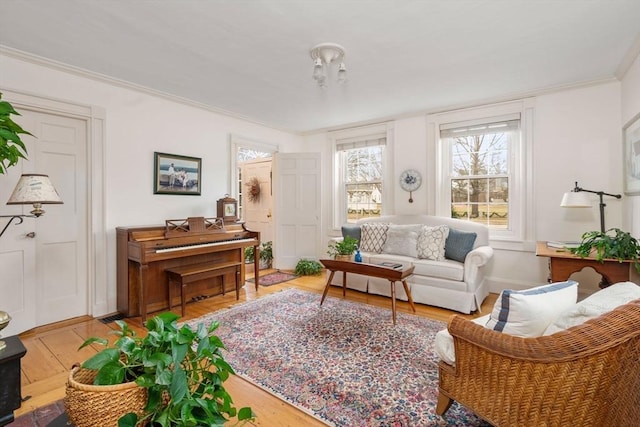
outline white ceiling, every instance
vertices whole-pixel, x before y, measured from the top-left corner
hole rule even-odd
[[[614,77],[635,54],[640,41],[640,0],[233,0],[29,0],[0,0],[0,45],[70,65],[192,101],[237,116],[285,130],[303,132],[349,124],[518,96],[568,85]],[[349,81],[343,87],[334,82],[322,91],[311,77],[313,64],[308,49],[320,42],[335,42],[345,46]]]

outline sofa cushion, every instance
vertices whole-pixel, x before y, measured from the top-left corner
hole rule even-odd
[[[418,238],[417,247],[417,254],[419,259],[442,260],[445,258],[445,244],[449,231],[449,227],[445,225],[435,226],[436,227],[423,226]]]
[[[574,305],[577,299],[577,282],[569,280],[565,282],[558,282],[533,288],[523,291],[503,290],[496,301],[486,326],[497,331],[512,335],[526,337],[534,337],[541,336],[545,330],[561,313]]]
[[[598,291],[560,314],[545,330],[544,335],[550,335],[562,330],[578,325],[612,310],[619,306],[640,298],[640,287],[632,282],[619,282]]]
[[[367,252],[380,253],[386,239],[387,230],[390,224],[382,223],[366,223],[361,225],[361,234],[360,251]]]
[[[341,228],[341,230],[343,238],[346,237],[351,237],[359,241],[357,242],[360,242],[361,238],[361,227],[360,225],[352,224],[344,224]]]
[[[386,239],[382,248],[381,253],[402,255],[417,258],[417,246],[418,234],[423,226],[419,225],[396,225],[390,224],[387,232]]]
[[[447,329],[439,331],[435,336],[434,347],[436,354],[445,362],[451,365],[455,364],[455,352],[454,341],[452,336]],[[483,326],[487,323],[490,315],[486,315],[472,320],[476,324]]]
[[[441,261],[427,260],[416,260],[413,262],[414,268],[414,276],[425,276],[457,281],[462,281],[464,276],[464,265],[455,261],[445,259]]]
[[[464,262],[467,254],[472,250],[477,236],[476,232],[467,232],[450,228],[448,236],[445,245],[445,258],[455,260],[460,262]]]

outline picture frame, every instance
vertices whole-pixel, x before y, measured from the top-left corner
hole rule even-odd
[[[637,113],[623,128],[623,160],[624,182],[624,193],[627,195],[640,195],[640,113]]]
[[[201,195],[201,158],[172,154],[158,152],[154,152],[154,194],[196,195]]]

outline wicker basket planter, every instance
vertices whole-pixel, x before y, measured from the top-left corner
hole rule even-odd
[[[74,366],[71,371],[66,386],[66,394],[64,400],[66,411],[71,422],[77,427],[117,427],[119,418],[131,411],[142,417],[147,401],[147,389],[139,386],[134,382],[115,385],[93,385],[97,371],[80,368],[79,366]]]

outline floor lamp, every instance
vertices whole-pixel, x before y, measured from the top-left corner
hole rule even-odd
[[[598,194],[600,201],[599,205],[600,211],[600,220],[601,232],[605,233],[605,214],[604,209],[606,205],[603,200],[603,196],[609,196],[618,199],[622,197],[620,194],[612,194],[601,191],[594,191],[585,189],[578,186],[578,182],[575,182],[575,188],[570,192],[564,193],[560,207],[578,208],[592,207],[592,202],[586,193]]]
[[[62,204],[63,202],[47,175],[37,174],[23,174],[20,178],[14,190],[7,203],[8,205],[27,204],[32,204],[34,208],[30,213],[32,215],[0,215],[1,218],[10,218],[0,233],[0,237],[2,236],[10,224],[16,219],[16,225],[20,225],[25,217],[33,217],[37,218],[46,212],[42,209],[42,204]]]

